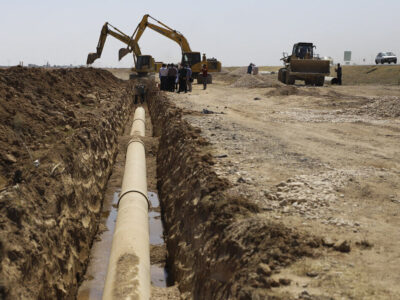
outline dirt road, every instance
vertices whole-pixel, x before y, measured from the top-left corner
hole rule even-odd
[[[204,91],[196,84],[192,93],[184,94],[168,94],[175,104],[184,109],[184,118],[193,125],[201,128],[203,136],[212,142],[211,150],[217,161],[215,168],[220,176],[227,178],[234,186],[230,192],[248,196],[263,209],[262,218],[278,220],[286,225],[321,237],[327,246],[319,258],[305,258],[280,271],[280,275],[292,280],[291,285],[278,288],[279,292],[287,292],[294,297],[327,296],[337,299],[393,299],[400,298],[399,273],[400,221],[400,88],[395,86],[350,86],[317,88],[300,86],[289,87],[281,86],[266,88],[235,88],[231,81],[218,76],[217,80]]]

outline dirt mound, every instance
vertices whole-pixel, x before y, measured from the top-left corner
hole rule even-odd
[[[241,76],[247,74],[247,67],[239,67],[235,69],[228,73],[231,75]]]
[[[371,116],[381,117],[386,118],[400,118],[400,97],[394,97],[388,96],[376,99],[375,99],[370,103],[363,106],[359,111],[359,112],[367,114]]]
[[[321,97],[336,99],[348,98],[348,96],[332,90],[325,90],[321,88],[316,87],[304,86],[299,87],[291,85],[283,85],[283,84],[265,93],[266,96],[283,96],[298,95],[302,96]]]
[[[267,92],[265,95],[268,96],[282,96],[297,95],[299,94],[299,90],[297,87],[291,86],[280,86],[282,87],[278,87],[272,90]]]
[[[2,279],[0,283],[1,299],[40,299],[73,298],[88,261],[89,248],[96,232],[104,188],[110,174],[117,149],[115,141],[131,109],[131,97],[125,83],[106,71],[91,68],[48,70],[16,67],[0,71],[0,184],[0,275]]]
[[[226,67],[221,67],[221,72],[218,73],[222,74],[220,73],[225,74],[226,74],[230,73],[229,69],[225,68]]]
[[[231,83],[231,87],[240,88],[260,88],[277,87],[281,86],[281,83],[276,79],[278,78],[274,75],[257,75],[245,74],[240,77],[232,84]]]
[[[321,93],[320,89],[312,87],[301,87],[299,88],[295,86],[286,85],[282,85],[268,92],[264,95],[269,96],[287,96],[291,95],[312,96],[322,96],[333,97],[336,95],[333,95],[335,92],[332,91],[332,95],[325,95]],[[337,92],[336,94],[337,98],[339,95]]]
[[[155,132],[161,135],[157,160],[158,164],[157,174],[159,191],[164,218],[167,246],[169,255],[168,262],[172,277],[179,283],[180,290],[186,298],[207,299],[263,299],[269,292],[270,287],[279,286],[279,282],[271,278],[272,274],[278,273],[280,268],[289,264],[301,257],[314,255],[314,249],[320,245],[320,241],[313,237],[288,228],[281,224],[267,220],[256,204],[240,195],[233,196],[230,190],[230,184],[216,175],[212,155],[203,147],[209,144],[200,134],[200,129],[194,128],[182,119],[182,113],[167,98],[156,101],[150,101],[149,106]]]

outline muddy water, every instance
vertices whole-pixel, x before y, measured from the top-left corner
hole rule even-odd
[[[151,203],[151,210],[149,213],[150,240],[150,245],[160,245],[164,244],[163,231],[163,227],[160,213],[155,210],[159,210],[160,205],[159,201],[158,194],[154,192],[149,192],[148,196]],[[161,287],[167,287],[168,277],[168,273],[166,268],[157,264],[151,264],[151,281],[154,286]]]
[[[107,203],[104,203],[103,216],[103,224],[105,224],[107,229],[99,235],[99,237],[93,244],[91,251],[91,259],[85,275],[85,280],[81,285],[78,291],[77,300],[89,300],[101,299],[105,282],[107,272],[108,262],[111,250],[113,234],[115,229],[117,214],[117,210],[116,206],[118,201],[120,190],[116,190],[111,199],[107,199]],[[150,241],[150,245],[161,245],[164,243],[163,234],[163,227],[160,213],[155,210],[159,210],[159,200],[156,192],[149,192],[148,196],[152,206],[149,212],[149,219]],[[151,281],[154,286],[161,287],[167,287],[167,283],[168,273],[164,266],[155,265],[151,265]]]
[[[116,206],[118,202],[119,194],[120,190],[116,190],[113,194],[112,199],[105,199],[108,200],[104,205],[103,211],[102,218],[103,216],[102,224],[105,224],[107,229],[99,235],[99,237],[93,244],[91,251],[90,262],[85,275],[85,279],[79,288],[77,299],[81,300],[92,299],[101,299],[106,276],[107,272],[108,262],[111,250],[112,240],[116,222],[117,214],[117,210]]]

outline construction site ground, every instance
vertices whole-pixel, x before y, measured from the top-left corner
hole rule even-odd
[[[152,299],[400,299],[400,230],[400,91],[398,66],[349,66],[343,69],[344,86],[307,87],[300,82],[291,87],[277,82],[277,74],[247,75],[245,67],[224,69],[220,74],[213,74],[213,83],[206,90],[194,83],[192,93],[167,93],[150,89],[145,105],[147,117],[146,158],[149,191],[159,194],[160,214],[164,227],[164,243],[151,248],[151,265],[166,266],[170,275],[168,288],[152,286]],[[104,70],[89,68],[65,69],[36,69],[16,67],[0,71],[0,299],[90,299],[92,295],[87,283],[106,270],[89,266],[96,258],[92,252],[99,241],[110,244],[101,234],[112,229],[106,222],[108,215],[116,214],[115,200],[122,178],[125,147],[135,105],[134,81],[128,81],[130,69],[109,69],[115,76]],[[99,258],[100,264],[107,265],[108,255]],[[276,71],[278,67],[264,67],[259,70]],[[99,285],[95,292],[102,293]]]
[[[265,84],[265,88],[246,88],[254,87],[252,75],[244,75],[244,67],[213,76],[215,82],[204,91],[200,85],[194,85],[193,92],[185,94],[167,94],[177,106],[183,109],[184,119],[194,126],[201,129],[201,135],[211,142],[210,150],[216,161],[215,169],[218,175],[227,178],[233,185],[231,192],[246,196],[262,208],[261,217],[276,220],[284,225],[321,237],[325,246],[319,258],[304,258],[281,270],[277,276],[290,279],[292,284],[275,289],[288,292],[294,297],[306,298],[310,295],[339,299],[400,299],[399,270],[400,220],[400,86],[373,85],[309,87],[301,85],[285,86],[276,82],[276,75],[256,76]]]

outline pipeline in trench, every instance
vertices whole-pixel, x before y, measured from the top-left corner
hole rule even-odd
[[[213,167],[215,161],[209,151],[209,142],[200,135],[201,130],[192,126],[182,119],[183,112],[170,101],[162,96],[149,97],[147,112],[151,114],[152,125],[146,117],[146,133],[147,137],[143,139],[146,149],[148,187],[151,192],[148,198],[155,201],[155,195],[159,195],[160,208],[155,207],[150,210],[150,223],[155,232],[150,233],[151,245],[152,299],[166,299],[166,294],[159,293],[158,286],[169,286],[171,282],[179,282],[179,292],[169,299],[179,299],[179,294],[186,299],[257,299],[269,295],[271,287],[277,287],[281,282],[272,276],[279,273],[281,268],[304,256],[312,256],[315,248],[320,247],[320,240],[314,237],[265,218],[260,215],[260,208],[251,200],[240,194],[232,194],[230,182],[216,174]],[[100,269],[107,265],[108,255],[104,255],[100,260],[92,259],[93,263],[99,261],[99,267],[89,267],[85,281],[81,287],[78,299],[97,299],[95,288],[101,291],[105,279],[96,280],[101,274]],[[110,200],[121,185],[121,171],[118,178],[118,171],[124,158],[120,151],[114,171],[108,187]],[[166,243],[161,244],[160,238],[162,227],[158,221],[161,217],[164,226]],[[103,213],[113,216],[111,200],[104,206]],[[168,274],[164,271],[167,256]],[[108,248],[112,247],[109,241]]]
[[[110,210],[103,213],[102,221],[105,225],[107,229],[101,233],[92,246],[91,255],[91,259],[83,282],[79,289],[77,298],[81,300],[92,299],[100,299],[103,295],[104,284],[107,272],[107,267],[109,259],[117,214],[117,205],[120,194],[120,189],[118,189],[112,194],[112,199],[105,204],[105,208]],[[153,286],[164,288],[171,285],[171,279],[168,275],[168,270],[165,264],[165,251],[161,251],[161,255],[157,253],[159,248],[165,248],[165,243],[163,235],[163,228],[159,203],[158,195],[156,191],[148,191],[148,197],[151,203],[151,207],[149,213],[149,226],[151,251],[157,252],[152,256],[155,257],[151,263],[151,282]]]
[[[121,183],[126,153],[126,144],[130,137],[132,120],[132,117],[124,131],[124,135],[119,140],[119,150],[113,170],[107,186],[99,228],[99,233],[92,246],[89,265],[88,265],[84,279],[78,291],[77,299],[99,299],[103,297],[103,291],[107,275],[107,271],[118,212],[117,205],[121,190]],[[168,276],[168,272],[166,266],[166,248],[163,236],[163,229],[161,212],[156,183],[156,155],[158,148],[158,138],[152,136],[152,128],[150,118],[146,117],[146,137],[142,139],[146,147],[147,178],[149,187],[148,198],[151,204],[148,215],[149,222],[151,267],[150,268],[152,289],[158,289],[155,294],[162,295],[159,288],[165,288],[174,282]],[[173,291],[177,294],[177,288]],[[145,106],[147,116],[149,115]]]

